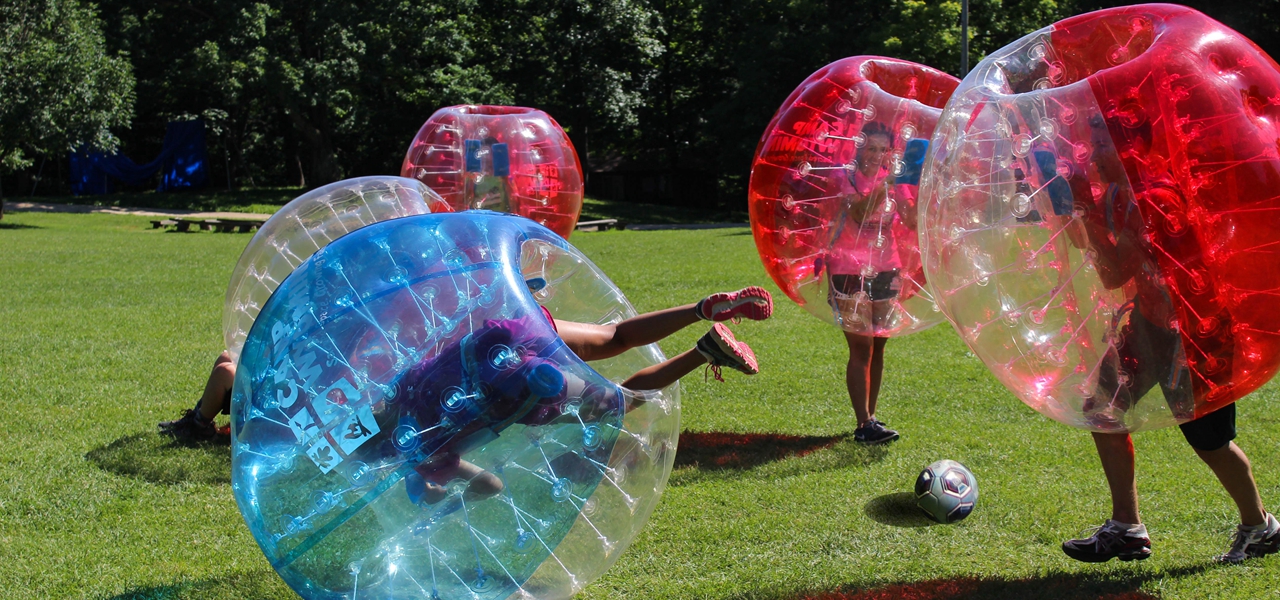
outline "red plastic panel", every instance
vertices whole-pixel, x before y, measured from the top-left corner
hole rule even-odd
[[[525,107],[461,105],[440,109],[426,121],[410,145],[400,175],[419,180],[441,196],[455,210],[484,209],[511,213],[530,218],[568,239],[576,224],[581,210],[583,194],[583,174],[576,152],[562,128],[545,112]]]
[[[1022,39],[984,59],[953,95],[933,141],[931,167],[922,186],[924,263],[943,309],[974,352],[1027,404],[1064,423],[1101,431],[1136,430],[1191,420],[1227,405],[1266,383],[1280,367],[1280,221],[1280,131],[1280,67],[1251,41],[1199,12],[1180,6],[1154,4],[1110,9],[1073,17]]]
[[[897,59],[859,56],[836,61],[811,75],[786,100],[769,125],[757,149],[751,177],[749,203],[753,232],[764,267],[786,294],[812,314],[853,333],[886,337],[911,333],[937,323],[943,318],[925,288],[916,235],[916,197],[929,140],[942,108],[959,81],[939,70]]]

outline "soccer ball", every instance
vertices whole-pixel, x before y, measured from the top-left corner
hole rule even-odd
[[[952,523],[962,520],[970,514],[978,497],[978,489],[975,477],[964,465],[952,460],[940,460],[926,467],[917,478],[915,485],[915,493],[917,505],[928,517],[940,523]]]

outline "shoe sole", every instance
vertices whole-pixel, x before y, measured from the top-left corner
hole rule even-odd
[[[749,375],[758,374],[758,362],[753,352],[747,344],[737,341],[730,330],[720,322],[713,326],[714,335],[712,337],[721,351],[728,356],[740,361],[739,365],[724,364]]]
[[[1093,563],[1102,563],[1107,562],[1114,558],[1118,558],[1121,562],[1126,562],[1138,560],[1145,560],[1151,556],[1151,552],[1135,554],[1119,554],[1111,556],[1103,556],[1092,554],[1081,553],[1070,549],[1066,546],[1062,546],[1063,552],[1069,557],[1080,562]]]
[[[751,286],[735,292],[713,294],[704,301],[703,317],[713,321],[724,321],[740,316],[753,320],[765,320],[771,316],[773,308],[771,296],[767,290],[757,286]]]
[[[895,441],[901,436],[895,433],[895,434],[887,438],[880,440],[858,440],[855,438],[854,442],[861,444],[870,446],[886,444]]]

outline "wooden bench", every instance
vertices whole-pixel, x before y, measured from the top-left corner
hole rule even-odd
[[[173,227],[180,232],[188,232],[193,225],[204,231],[229,232],[235,232],[246,233],[261,227],[265,220],[251,219],[206,219],[174,218],[173,219],[151,220],[152,228]]]
[[[577,223],[575,229],[578,231],[605,231],[615,228],[621,230],[625,229],[625,223],[620,222],[616,219],[601,219],[603,220],[584,221]]]
[[[247,233],[262,226],[264,220],[248,219],[216,219],[210,221],[218,232],[231,232],[236,231],[240,233]]]

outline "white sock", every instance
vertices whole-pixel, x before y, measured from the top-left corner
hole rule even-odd
[[[1147,535],[1145,524],[1133,524],[1118,522],[1120,521],[1111,520],[1117,527],[1126,531],[1126,533],[1136,535]]]
[[[1239,525],[1240,531],[1253,532],[1258,532],[1266,530],[1270,526],[1271,522],[1274,517],[1269,513],[1265,513],[1264,522],[1260,524],[1252,526]]]

